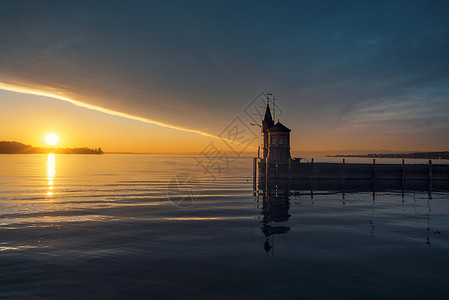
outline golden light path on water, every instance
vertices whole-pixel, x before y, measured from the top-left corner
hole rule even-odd
[[[51,153],[48,154],[47,163],[47,174],[48,186],[48,190],[47,194],[48,196],[52,196],[53,195],[53,191],[54,179],[56,172],[56,168],[55,154]]]

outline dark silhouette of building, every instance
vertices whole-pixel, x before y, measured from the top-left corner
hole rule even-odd
[[[291,130],[278,121],[275,125],[272,117],[270,107],[268,102],[267,105],[264,120],[262,120],[263,148],[263,160],[268,158],[269,162],[278,163],[288,163],[289,159],[291,159],[290,150],[290,132]]]
[[[291,160],[290,149],[290,132],[291,130],[278,121],[277,123],[268,129],[268,138],[269,142],[268,149],[268,161],[271,163],[287,163]]]
[[[298,165],[301,159],[292,159],[290,152],[290,129],[280,122],[274,123],[271,113],[269,102],[267,103],[265,115],[262,121],[263,149],[263,156],[259,157],[257,165],[259,174],[258,175],[259,178],[271,177],[275,176],[288,177],[292,169],[292,165]]]

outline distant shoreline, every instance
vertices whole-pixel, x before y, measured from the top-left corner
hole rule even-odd
[[[349,157],[372,158],[392,158],[415,159],[449,159],[449,151],[443,151],[441,152],[425,152],[403,153],[381,154],[352,155],[345,155],[341,154],[337,155],[329,155],[325,157]]]
[[[38,147],[34,147],[30,145],[26,145],[22,143],[13,141],[0,141],[0,154],[51,154],[49,153],[58,154],[103,154],[102,148],[89,148],[85,147],[77,148],[78,147],[72,148],[58,148]]]

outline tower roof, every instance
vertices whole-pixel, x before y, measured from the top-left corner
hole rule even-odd
[[[273,131],[282,132],[290,132],[291,130],[281,123],[279,122],[278,121],[275,125],[268,129],[269,132],[275,132]]]
[[[262,121],[269,122],[273,122],[273,121],[269,105],[269,103],[267,103],[267,104],[264,120]]]

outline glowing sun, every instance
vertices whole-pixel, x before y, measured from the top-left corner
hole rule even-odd
[[[59,141],[59,138],[57,134],[53,133],[49,133],[45,136],[45,140],[47,144],[52,146],[56,145]]]

